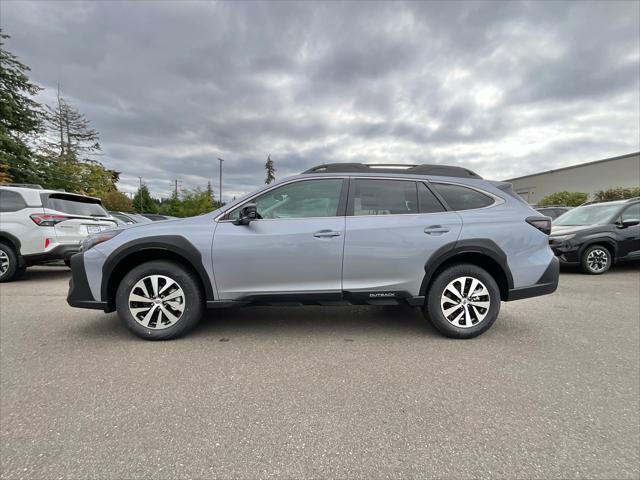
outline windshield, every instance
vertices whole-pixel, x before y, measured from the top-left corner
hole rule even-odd
[[[552,222],[554,225],[565,226],[575,226],[590,225],[605,224],[610,222],[615,213],[619,210],[620,206],[616,205],[597,204],[577,207],[565,213]]]

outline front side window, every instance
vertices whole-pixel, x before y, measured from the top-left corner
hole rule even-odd
[[[0,190],[0,212],[13,212],[18,211],[26,207],[26,203],[20,194],[16,192],[7,190]]]
[[[317,180],[305,180],[281,186],[262,195],[253,200],[257,207],[257,211],[261,219],[278,219],[297,218],[330,217],[338,215],[338,209],[343,183],[343,179],[319,179]],[[227,217],[231,220],[238,219],[242,205],[232,211]]]
[[[418,199],[416,186],[416,182],[399,180],[357,179],[352,183],[353,193],[351,202],[353,209],[353,215],[358,216],[369,215],[414,214],[418,214]]]
[[[640,203],[638,203],[630,206],[624,210],[621,216],[621,220],[623,221],[628,220],[632,220],[630,219],[636,220],[640,219]]]
[[[494,199],[484,194],[473,189],[458,185],[438,183],[431,183],[435,188],[452,210],[458,211],[463,210],[477,209],[489,206],[494,203]]]

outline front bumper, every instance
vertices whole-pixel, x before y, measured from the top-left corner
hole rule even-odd
[[[23,255],[24,262],[26,266],[31,266],[39,264],[43,264],[61,260],[67,260],[80,251],[80,244],[60,244],[48,251],[40,253],[27,255]]]
[[[518,300],[528,298],[544,295],[552,293],[557,289],[559,278],[559,259],[555,256],[551,261],[547,268],[538,281],[533,286],[510,289],[507,296],[506,301]]]
[[[553,252],[562,264],[576,264],[580,263],[580,246],[570,243],[570,241],[566,242],[553,242],[551,239],[550,246]]]
[[[78,308],[95,309],[106,311],[108,307],[107,302],[96,301],[91,292],[87,278],[84,263],[84,253],[79,253],[71,257],[71,265],[72,277],[69,284],[69,290],[67,298],[67,302],[70,306]]]

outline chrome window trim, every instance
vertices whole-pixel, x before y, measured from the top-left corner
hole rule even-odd
[[[285,181],[253,195],[241,203],[227,210],[216,217],[214,221],[220,223],[234,222],[231,220],[221,220],[226,214],[250,202],[254,199],[276,188],[294,183],[312,180],[331,179],[357,179],[380,180],[393,180],[419,182],[430,184],[449,184],[472,189],[493,199],[495,202],[484,207],[461,210],[448,210],[441,212],[394,214],[376,215],[346,215],[343,217],[379,217],[415,215],[430,215],[454,212],[476,211],[491,208],[506,203],[505,199],[480,188],[462,183],[451,181],[442,181],[438,180],[434,181],[427,178],[393,177],[384,176],[334,175],[298,178]],[[342,215],[337,216],[323,217],[306,217],[292,218],[270,219],[259,219],[263,221],[284,220],[299,220],[309,218],[323,219],[330,218],[338,218]]]

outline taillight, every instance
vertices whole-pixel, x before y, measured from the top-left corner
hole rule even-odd
[[[546,217],[533,216],[525,218],[527,223],[528,223],[542,232],[548,236],[551,232],[551,217]]]
[[[34,223],[35,223],[39,226],[53,226],[59,223],[68,219],[69,217],[61,215],[41,214],[31,214],[30,217]]]

